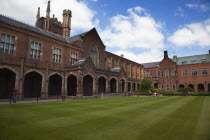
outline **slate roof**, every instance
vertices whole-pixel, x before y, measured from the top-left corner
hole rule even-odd
[[[120,73],[121,72],[121,68],[114,68],[110,71]]]
[[[171,59],[172,61],[177,63],[177,65],[182,65],[191,64],[195,64],[202,63],[202,61],[200,60],[206,59],[207,62],[206,63],[210,62],[210,54],[204,54],[202,55],[198,55],[183,57],[173,58]],[[186,61],[186,64],[181,63],[184,61]],[[194,63],[190,62],[193,60],[194,60]]]
[[[158,62],[155,62],[145,63],[141,64],[145,67],[143,68],[154,68],[158,67],[158,66],[160,62],[159,60]]]
[[[3,15],[0,14],[0,20],[1,22],[9,24],[16,27],[31,31],[45,36],[50,37],[57,40],[68,43],[71,43],[80,39],[81,39],[81,36],[85,36],[89,31],[76,35],[72,37],[66,38],[60,35],[44,30],[43,30],[39,28],[37,28],[31,25],[29,25],[20,21],[18,21],[9,17],[7,17]],[[91,28],[90,32],[92,30]]]
[[[90,31],[86,32],[76,35],[72,37],[67,38],[67,41],[70,43],[77,41],[81,39],[81,37],[85,36],[85,35]]]
[[[0,21],[11,25],[15,26],[19,28],[25,29],[30,31],[35,32],[39,34],[43,34],[42,35],[50,37],[64,42],[67,42],[66,38],[57,34],[43,30],[40,29],[35,27],[21,22],[10,18],[2,15],[0,15]]]
[[[83,65],[83,64],[86,60],[86,58],[79,60],[72,65],[73,66],[79,66]]]

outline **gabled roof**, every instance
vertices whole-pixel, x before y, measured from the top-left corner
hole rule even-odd
[[[182,65],[191,64],[195,64],[202,63],[202,61],[200,60],[206,59],[207,63],[210,62],[210,54],[205,54],[201,55],[197,55],[184,57],[173,58],[171,59],[172,61],[177,63],[177,65]],[[186,64],[181,63],[184,62],[185,60]],[[190,61],[195,61],[193,63]]]
[[[145,67],[143,68],[157,68],[161,61],[157,61],[159,62],[153,62],[147,63],[143,63],[141,64]]]

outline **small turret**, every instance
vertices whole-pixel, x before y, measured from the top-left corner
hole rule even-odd
[[[37,15],[36,18],[39,19],[40,17],[40,7],[38,7]]]
[[[173,58],[176,59],[177,59],[177,56],[174,50],[174,53]]]
[[[63,35],[65,37],[70,37],[71,24],[71,20],[72,14],[70,10],[63,10],[63,21],[62,25]]]
[[[167,58],[168,56],[168,52],[166,51],[164,51],[164,58]]]
[[[50,1],[48,1],[48,5],[46,11],[46,18],[49,18],[50,16]]]

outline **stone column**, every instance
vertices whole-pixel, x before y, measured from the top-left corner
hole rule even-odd
[[[20,73],[20,77],[18,78],[17,74],[16,76],[16,80],[19,80],[19,94],[17,96],[17,100],[23,100],[24,99],[23,88],[24,85],[23,84],[24,80],[23,82],[24,78],[24,70],[25,58],[23,57],[21,57],[21,66]]]
[[[79,76],[77,82],[77,95],[76,95],[78,98],[82,97],[83,93],[82,94],[83,90],[82,92],[83,81],[82,83],[82,77]]]
[[[98,82],[97,78],[93,78],[93,95],[98,96]]]
[[[106,88],[105,92],[108,93],[109,93],[109,81],[110,80],[106,79]]]
[[[62,85],[61,94],[65,96],[67,96],[67,86],[66,82],[67,84],[66,76],[66,72],[64,70],[62,81]]]

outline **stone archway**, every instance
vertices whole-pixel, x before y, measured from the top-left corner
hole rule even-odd
[[[2,68],[4,69],[0,69],[0,98],[9,98],[10,96],[10,95],[14,89],[15,88],[16,74],[12,71],[6,68]]]
[[[61,76],[57,74],[54,74],[50,76],[49,79],[48,94],[50,96],[52,96],[61,95],[62,89],[62,77]]]
[[[132,83],[128,82],[128,92],[132,91],[131,90],[131,84]]]
[[[158,83],[154,83],[154,88],[158,89]]]
[[[185,87],[182,83],[181,85],[180,83],[179,88],[185,88]]]
[[[188,87],[194,90],[194,85],[193,84],[189,84]]]
[[[68,76],[67,81],[67,95],[70,96],[76,96],[77,92],[77,77],[75,75],[71,74],[72,75]]]
[[[208,92],[210,92],[210,84],[208,84]]]
[[[106,78],[103,76],[102,76],[98,78],[98,93],[103,93],[101,92],[105,93],[106,91]]]
[[[91,75],[87,75],[83,77],[83,96],[92,96],[93,94],[93,77]]]
[[[137,86],[138,90],[140,90],[140,83],[138,83]]]
[[[42,83],[42,76],[38,73],[34,71],[31,72],[26,74],[24,80],[24,97],[27,98],[33,98],[40,97],[41,93]]]
[[[134,92],[136,89],[136,83],[133,83],[132,86],[132,91]]]
[[[116,93],[116,89],[117,81],[115,78],[112,78],[110,81],[110,89],[111,93]]]
[[[197,88],[198,86],[198,92],[203,92],[204,90],[204,84],[198,84]]]
[[[121,84],[121,92],[125,92],[125,80],[123,79],[120,80]]]

